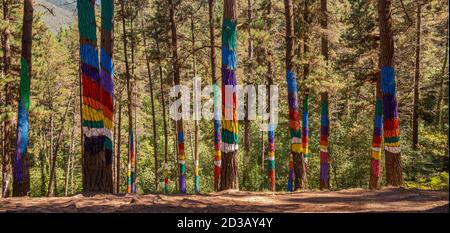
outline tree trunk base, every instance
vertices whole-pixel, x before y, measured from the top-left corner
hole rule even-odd
[[[222,153],[221,161],[222,167],[221,166],[220,186],[219,190],[221,191],[230,189],[234,189],[238,190],[239,188],[238,166],[237,155],[237,151],[233,152],[225,153]]]
[[[83,161],[83,192],[88,193],[113,193],[112,168],[112,164],[105,151],[101,151],[97,153],[89,153],[85,148],[84,152]]]
[[[386,177],[387,184],[391,186],[399,186],[403,185],[403,181],[402,166],[400,153],[392,153],[388,151],[385,151]]]
[[[307,189],[307,179],[306,166],[306,162],[304,157],[303,154],[301,154],[293,153],[294,169],[294,191],[300,190],[303,189]]]

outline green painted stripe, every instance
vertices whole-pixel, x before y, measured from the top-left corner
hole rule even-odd
[[[234,132],[230,132],[224,129],[222,131],[222,141],[229,144],[238,144],[238,135],[233,133]]]
[[[101,16],[102,20],[101,22],[102,28],[107,29],[105,30],[111,31],[113,27],[113,1],[111,0],[101,0]]]
[[[300,130],[298,130],[290,129],[290,133],[291,137],[294,137],[301,138],[301,134]]]
[[[79,32],[80,34],[80,38],[85,38],[93,42],[97,41],[96,36],[96,29],[95,14],[93,6],[90,0],[77,0],[78,23]]]
[[[82,126],[93,128],[103,128],[104,126],[102,121],[95,121],[97,122],[91,121],[83,121],[82,124]]]
[[[26,59],[22,57],[21,60],[20,80],[20,89],[19,94],[24,104],[24,107],[27,112],[29,111],[30,101],[30,87],[29,68],[28,63]]]
[[[400,138],[399,140],[399,137],[388,137],[384,139],[385,141],[385,143],[392,143],[399,142]]]
[[[268,169],[270,170],[274,170],[275,168],[275,160],[269,160],[268,163]]]
[[[224,19],[223,23],[222,32],[222,46],[226,46],[229,50],[236,51],[236,42],[237,34],[236,32],[237,30],[235,21],[228,19]]]

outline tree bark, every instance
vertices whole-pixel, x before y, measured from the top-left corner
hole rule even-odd
[[[27,154],[28,140],[29,120],[28,116],[29,112],[30,90],[30,84],[32,68],[31,50],[32,48],[32,34],[33,12],[33,0],[24,0],[23,28],[22,37],[21,69],[18,117],[17,122],[16,149],[13,161],[13,196],[24,196],[29,195],[30,189],[30,176],[29,172],[30,162],[30,158]]]
[[[250,81],[252,77],[253,67],[253,40],[251,32],[252,26],[252,0],[248,0],[247,3],[247,24],[248,42],[248,46],[247,57],[248,61],[247,73],[247,77],[244,81],[245,84],[250,84],[251,82]],[[244,128],[244,150],[247,158],[250,150],[250,136],[251,132],[250,121],[248,118],[249,110],[250,106],[249,105],[248,95],[245,95],[244,98],[245,103]]]
[[[449,52],[448,43],[448,33],[447,31],[447,36],[445,40],[445,51],[444,60],[441,71],[441,77],[439,83],[439,91],[437,104],[436,108],[437,120],[438,118],[437,125],[439,130],[442,131],[443,127],[442,117],[441,106],[443,101],[444,95],[444,82],[446,77],[445,73],[448,60],[448,50]],[[447,26],[448,24],[448,19],[447,21]]]
[[[211,74],[214,93],[214,116],[219,116],[220,109],[218,95],[218,78],[216,75],[216,65],[215,44],[215,40],[214,11],[214,0],[209,0],[208,3],[209,14],[210,48]],[[214,122],[214,190],[218,191],[220,187],[221,162],[221,152],[220,148],[221,140],[221,123],[220,119],[215,117]]]
[[[421,41],[421,4],[417,4],[417,9],[416,32],[416,36],[415,59],[415,67],[414,86],[413,109],[412,140],[412,146],[413,150],[417,150],[418,143],[419,125],[419,116],[418,112],[419,108],[419,96],[420,74],[420,63]]]
[[[10,193],[10,189],[11,157],[12,159],[14,141],[12,129],[13,128],[12,121],[8,118],[3,122],[2,141],[2,194],[3,199],[9,197]],[[2,56],[3,64],[3,75],[9,75],[10,72],[11,58],[10,38],[11,34],[9,27],[5,27],[4,31],[2,33],[2,42],[3,58]],[[8,25],[10,17],[10,5],[8,0],[2,0],[3,8],[3,19],[6,25]],[[6,83],[4,90],[5,102],[5,106],[11,106],[13,101],[13,96],[10,90],[10,86]]]
[[[126,77],[127,95],[128,117],[128,131],[129,135],[128,140],[129,140],[128,145],[128,167],[127,188],[127,193],[135,193],[135,149],[133,124],[132,91],[132,86],[130,74],[130,69],[128,59],[127,45],[126,24],[126,15],[124,7],[124,0],[121,0],[122,27],[123,31],[123,42],[124,54]]]
[[[169,180],[168,175],[168,133],[166,115],[166,109],[165,104],[166,104],[164,88],[163,77],[163,72],[161,62],[161,53],[159,45],[159,41],[158,34],[156,34],[156,39],[155,37],[156,42],[157,54],[157,59],[159,71],[160,85],[160,92],[162,107],[163,120],[164,140],[164,185],[165,183],[164,190],[166,194],[168,191],[168,184]]]
[[[222,91],[222,117],[223,125],[221,134],[222,138],[221,151],[221,165],[220,186],[219,190],[235,189],[239,189],[238,164],[238,125],[236,109],[236,102],[234,98],[235,94],[234,89],[237,83],[236,76],[236,53],[237,11],[237,0],[224,0],[223,24],[222,39]],[[226,86],[233,86],[233,96],[226,96]]]
[[[199,111],[199,106],[195,103],[198,103],[201,99],[200,93],[199,93],[194,90],[194,115],[195,113],[194,122],[194,193],[199,193],[199,153],[198,149],[199,145],[199,122],[201,115]],[[195,35],[195,30],[194,13],[192,10],[191,15],[191,42],[192,58],[193,56],[192,62],[192,66],[193,76],[195,79],[197,75],[196,62],[196,55],[195,44],[196,40]],[[194,86],[201,90],[201,85],[200,87]]]
[[[291,144],[291,156],[288,189],[290,191],[301,189],[306,186],[306,166],[305,159],[302,153],[303,151],[301,140],[300,122],[298,108],[297,85],[297,79],[293,71],[294,66],[293,61],[295,55],[294,52],[294,40],[293,9],[292,0],[284,0],[286,24],[286,55],[285,59],[286,67],[286,79],[288,83],[288,94],[289,110],[290,122]],[[293,188],[292,182],[294,186]]]
[[[119,98],[118,100],[119,104],[118,123],[118,129],[117,133],[118,133],[117,139],[116,166],[116,193],[120,193],[121,169],[121,145],[122,137],[121,133],[122,121],[122,93],[120,90],[119,94]]]
[[[172,57],[173,72],[174,74],[174,84],[179,86],[180,82],[180,69],[178,57],[178,47],[176,23],[175,14],[175,5],[173,0],[169,0],[170,6],[171,37]],[[179,189],[180,193],[186,193],[186,169],[185,158],[184,143],[184,139],[183,120],[181,119],[176,121],[177,129],[178,153],[179,167],[180,171],[179,184]],[[181,94],[177,97],[180,98]],[[178,112],[180,109],[177,109]]]
[[[321,122],[320,145],[320,188],[321,190],[330,188],[330,166],[329,159],[330,155],[329,150],[329,137],[330,127],[329,120],[330,122],[329,113],[329,99],[328,92],[326,91],[321,94],[321,104],[322,109]],[[328,39],[326,29],[327,31],[328,23],[327,0],[320,0],[321,11],[320,24],[322,29],[324,31],[321,37],[321,54],[327,64],[329,56],[328,51]]]
[[[157,132],[156,125],[155,108],[154,103],[153,84],[153,80],[151,72],[150,61],[150,59],[147,52],[145,53],[147,72],[148,76],[150,93],[151,103],[152,120],[153,138],[154,155],[155,167],[155,191],[159,193],[159,181],[158,170],[159,166],[158,159],[158,147]],[[142,20],[141,27],[143,39],[144,46],[144,50],[148,49],[147,48],[147,44],[146,37],[144,30],[144,20]]]
[[[394,64],[393,60],[394,52],[394,43],[392,29],[391,6],[391,0],[378,0],[378,6],[380,33],[380,52],[382,68],[381,84],[382,86],[383,96],[384,136],[385,146],[386,180],[388,185],[397,186],[401,186],[403,182],[402,165],[401,158],[398,125],[398,109],[395,89]],[[388,140],[390,145],[385,145]]]

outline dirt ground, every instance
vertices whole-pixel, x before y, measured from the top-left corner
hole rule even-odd
[[[81,194],[69,197],[35,198],[12,198],[0,199],[0,212],[41,212],[45,213],[62,212],[130,212],[136,213],[175,212],[223,213],[236,212],[267,212],[272,213],[295,212],[438,212],[449,213],[449,193],[442,191],[430,191],[412,190],[401,188],[385,188],[377,191],[372,191],[360,189],[354,189],[339,191],[308,191],[291,193],[281,192],[276,194],[259,192],[229,191],[198,195],[159,195],[155,194],[143,195],[97,195],[90,197],[86,197]]]

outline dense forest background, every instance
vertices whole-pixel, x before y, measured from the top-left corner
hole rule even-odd
[[[328,30],[320,28],[320,0],[294,0],[295,41],[296,45],[295,69],[299,80],[299,93],[310,89],[309,126],[310,157],[308,161],[308,189],[317,189],[319,184],[320,92],[328,90],[330,103],[330,189],[367,188],[369,183],[376,80],[378,73],[379,38],[376,0],[328,0]],[[404,180],[407,187],[430,189],[448,189],[448,1],[440,0],[415,1],[409,0],[394,0],[392,13],[395,49],[395,60]],[[57,163],[53,195],[69,195],[82,191],[79,62],[79,40],[76,16],[76,1],[35,1],[33,34],[29,153],[31,157],[31,196],[46,196],[49,184],[51,163]],[[126,108],[128,101],[132,102],[136,134],[137,178],[137,193],[157,192],[154,178],[157,172],[159,188],[163,186],[164,132],[162,105],[164,99],[167,112],[171,101],[168,94],[173,83],[171,57],[169,6],[166,0],[127,0],[124,13],[116,6],[114,31],[115,97],[114,135],[115,153],[120,153],[120,161],[114,160],[113,178],[120,174],[120,192],[126,191],[128,125]],[[274,82],[279,88],[279,124],[275,134],[276,154],[276,190],[286,190],[288,176],[289,134],[287,91],[285,76],[285,22],[283,1],[271,1],[272,13],[270,17],[266,16],[267,0],[238,0],[237,75],[238,83],[265,84],[267,68],[266,47],[273,48]],[[202,77],[203,85],[210,84],[211,77],[208,0],[182,0],[177,2],[176,12],[179,56],[181,68],[181,83],[191,86],[194,66],[196,75]],[[3,0],[0,31],[10,30],[11,65],[8,72],[4,73],[4,62],[0,63],[2,72],[0,82],[0,120],[2,165],[14,147],[17,113],[23,4],[18,0]],[[239,148],[240,190],[262,191],[268,190],[267,173],[267,134],[259,130],[260,121],[251,121],[249,133],[250,150],[246,153],[244,145]],[[213,192],[213,121],[201,120],[199,124],[200,192]],[[170,192],[178,192],[178,176],[174,121],[167,119]],[[416,66],[416,40],[419,35],[421,40],[419,64],[420,77],[418,110],[418,148],[413,150],[413,118],[414,78]],[[194,121],[185,121],[187,181],[188,193],[193,193],[194,174],[193,169]],[[126,96],[124,53],[122,39],[126,32],[133,90],[131,100]],[[149,57],[154,99],[157,144],[153,141],[151,99],[146,57]],[[220,46],[222,14],[222,1],[216,1],[215,10],[216,42]],[[325,62],[321,52],[321,37],[325,33],[329,41],[329,61]],[[239,145],[243,145],[244,124],[240,123]],[[253,59],[248,59],[249,39],[252,44]],[[220,68],[220,48],[216,48],[216,63]],[[382,155],[381,183],[384,184],[384,160]],[[121,29],[123,17],[126,23],[126,30]],[[420,18],[421,25],[419,34],[416,26]],[[251,19],[248,18],[249,7],[251,1]],[[115,169],[118,161],[121,165],[119,170]],[[0,50],[0,56],[4,58],[4,50]],[[310,71],[305,75],[306,65]],[[418,4],[422,11],[418,15]]]

